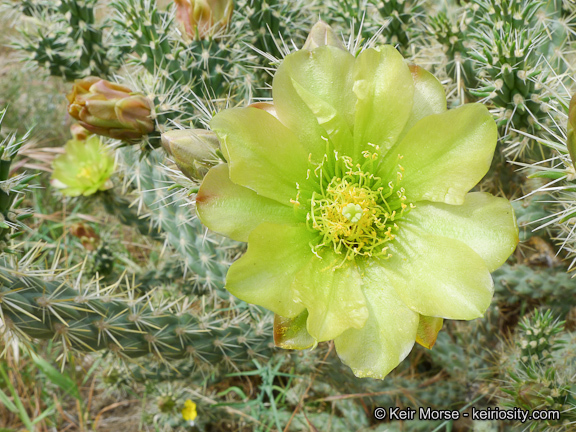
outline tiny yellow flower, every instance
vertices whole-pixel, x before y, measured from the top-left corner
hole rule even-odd
[[[184,404],[184,408],[182,410],[182,416],[185,421],[189,421],[191,422],[195,420],[197,416],[196,405],[194,402],[189,399],[187,400],[186,400]]]

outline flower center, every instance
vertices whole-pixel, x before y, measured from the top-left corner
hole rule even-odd
[[[342,265],[346,260],[351,260],[358,256],[368,257],[375,256],[389,258],[387,243],[395,238],[394,231],[398,230],[397,220],[414,206],[406,203],[404,189],[399,186],[403,169],[399,164],[395,179],[387,183],[380,177],[375,175],[378,164],[374,162],[379,158],[379,154],[364,152],[365,163],[354,165],[351,158],[335,154],[334,158],[330,159],[326,155],[321,163],[315,165],[314,174],[319,189],[311,193],[306,221],[309,230],[318,232],[318,240],[311,244],[312,251],[318,256],[318,251],[326,247],[331,247],[335,253],[343,255]],[[299,206],[302,197],[299,190],[295,204]]]
[[[92,168],[88,166],[83,166],[79,171],[77,174],[76,178],[80,180],[85,179],[90,179],[92,176]]]

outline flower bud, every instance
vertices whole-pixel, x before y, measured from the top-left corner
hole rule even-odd
[[[81,222],[73,224],[70,228],[70,232],[73,236],[78,238],[82,244],[83,247],[89,251],[93,251],[96,250],[96,247],[100,240],[100,238],[93,228]]]
[[[216,151],[220,145],[219,141],[215,133],[200,129],[190,129],[188,130],[173,130],[162,134],[162,144],[164,148],[172,157],[177,165],[184,175],[193,180],[197,180],[202,179],[210,168],[218,163],[218,157]]]
[[[303,47],[303,49],[312,50],[321,46],[332,46],[347,51],[343,44],[334,31],[328,24],[320,20],[315,24],[311,30]]]
[[[92,133],[78,123],[75,123],[70,126],[70,131],[72,135],[74,140],[83,141],[87,139]]]
[[[576,138],[575,134],[576,124],[576,93],[570,101],[568,117],[567,134],[567,146],[573,165],[576,170]]]
[[[80,125],[92,133],[122,140],[131,140],[140,138],[154,130],[154,122],[151,116],[153,108],[151,102],[143,95],[134,93],[127,87],[95,77],[88,77],[75,82],[72,92],[67,95],[69,102],[68,111],[70,115],[78,121]]]
[[[176,16],[178,20],[183,26],[185,31],[190,38],[194,39],[198,38],[203,39],[213,35],[227,26],[230,21],[233,12],[234,4],[233,0],[175,0],[177,11]]]

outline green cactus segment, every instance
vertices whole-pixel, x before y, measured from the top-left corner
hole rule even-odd
[[[413,54],[412,48],[415,44],[419,31],[423,31],[424,11],[423,2],[419,0],[344,0],[340,1],[329,1],[326,5],[328,12],[325,16],[320,17],[336,28],[338,33],[349,34],[354,30],[354,35],[358,40],[354,48],[359,49],[364,43],[373,42],[380,44],[390,44],[396,47],[406,58]],[[324,7],[324,3],[319,7]]]
[[[224,325],[220,328],[214,328],[218,320],[208,316],[199,318],[187,313],[176,314],[168,310],[152,307],[142,299],[131,301],[111,296],[82,293],[61,282],[49,282],[0,269],[0,310],[5,327],[27,339],[52,339],[62,341],[67,348],[83,352],[93,352],[107,349],[125,358],[135,358],[150,354],[165,360],[190,359],[212,363],[217,363],[226,357],[233,358],[247,350],[238,348],[247,342],[246,329],[241,326]]]
[[[139,57],[139,63],[152,74],[162,71],[174,81],[188,84],[194,80],[194,71],[191,64],[181,68],[180,55],[187,56],[183,52],[177,57],[173,55],[167,56],[175,51],[167,34],[171,27],[175,26],[174,19],[166,12],[157,9],[155,2],[147,0],[127,0],[113,2],[112,7],[117,11],[118,15],[114,20],[119,37],[125,37],[124,44],[126,50],[133,50]],[[180,51],[184,51],[186,47],[182,46]]]
[[[451,79],[459,85],[459,88],[470,89],[476,87],[478,83],[473,61],[469,56],[470,46],[468,25],[471,20],[472,13],[470,8],[463,8],[460,10],[448,12],[440,12],[435,16],[429,18],[426,27],[426,32],[440,43],[448,61],[446,70]]]
[[[88,253],[88,257],[87,266],[85,270],[88,277],[98,276],[105,277],[111,275],[114,267],[114,255],[108,244],[104,242],[100,244],[96,250]]]
[[[418,28],[424,15],[423,0],[379,0],[376,5],[382,18],[386,20],[386,24],[382,34],[385,39],[385,43],[390,44],[398,48],[401,53],[409,54],[410,45],[414,42],[414,38],[417,33],[416,29]]]
[[[301,47],[315,18],[311,6],[313,2],[298,0],[288,2],[284,0],[238,0],[236,4],[231,26],[239,26],[238,42],[240,46],[244,45],[247,49],[246,54],[251,60],[246,62],[248,75],[253,84],[253,97],[270,97],[270,88],[272,81],[273,70],[277,67],[278,62],[297,47]]]
[[[373,1],[363,0],[341,0],[337,1],[329,1],[320,6],[328,8],[328,13],[321,15],[321,19],[327,22],[334,30],[337,36],[354,33],[358,40],[354,47],[351,47],[351,51],[355,51],[354,54],[358,54],[362,46],[367,45],[372,41],[383,42],[382,30],[385,23],[379,13]]]
[[[159,10],[154,0],[116,0],[110,3],[116,14],[114,21],[114,33],[122,50],[133,53],[130,61],[135,64],[141,66],[154,77],[157,96],[154,102],[157,108],[158,122],[163,125],[184,115],[192,116],[195,114],[194,97],[191,93],[204,96],[210,99],[231,96],[243,98],[249,95],[251,87],[245,65],[250,63],[247,48],[238,42],[236,34],[220,32],[204,39],[187,40],[177,30],[178,24],[170,11]],[[182,103],[182,97],[190,98],[192,103]]]
[[[536,311],[533,316],[525,318],[519,325],[523,337],[519,343],[521,350],[521,360],[525,363],[535,364],[537,363],[541,365],[550,361],[552,352],[562,348],[562,341],[555,341],[557,335],[563,331],[565,322],[554,319],[550,310],[543,313]]]
[[[28,134],[21,139],[17,139],[16,134],[9,134],[4,140],[0,141],[0,254],[4,252],[10,253],[13,252],[9,247],[10,240],[22,234],[22,231],[17,231],[24,226],[22,221],[32,216],[32,213],[18,209],[21,205],[24,199],[24,193],[29,187],[30,181],[37,176],[22,174],[13,176],[11,172],[11,165],[19,150],[26,141]],[[0,130],[6,110],[0,110]]]
[[[51,75],[62,77],[69,81],[91,75],[109,77],[120,67],[120,63],[123,52],[109,43],[109,36],[106,32],[107,22],[98,23],[95,16],[98,0],[88,0],[80,2],[73,0],[62,0],[58,2],[38,0],[24,2],[20,7],[20,11],[25,15],[32,17],[39,26],[33,31],[28,31],[24,25],[20,29],[22,40],[15,42],[15,47],[27,53],[27,59],[47,69]]]
[[[195,363],[191,362],[186,358],[168,364],[157,362],[144,368],[140,367],[129,367],[130,375],[137,382],[149,381],[154,382],[161,382],[179,380],[183,377],[190,377],[197,373],[205,374],[209,372],[216,376],[224,370],[244,369],[253,367],[252,360],[268,361],[272,355],[279,351],[275,348],[271,337],[272,329],[272,323],[269,316],[260,315],[258,324],[254,326],[243,323],[232,323],[226,330],[222,330],[215,336],[209,335],[200,340],[195,341],[194,348],[190,348],[192,358],[200,359]],[[228,335],[225,337],[216,338],[221,334]],[[215,344],[219,350],[213,352]],[[221,371],[214,366],[220,365]]]
[[[576,373],[576,358],[573,354],[576,347],[576,337],[563,331],[564,322],[554,318],[553,314],[548,310],[544,312],[538,311],[521,321],[515,342],[520,352],[510,355],[509,366],[502,381],[506,384],[501,389],[506,396],[504,405],[510,407],[519,407],[526,410],[556,410],[560,412],[560,418],[534,422],[529,425],[530,431],[569,431],[576,420],[576,385],[573,378]],[[525,423],[522,427],[528,427]]]
[[[302,45],[307,31],[311,24],[310,15],[305,13],[309,11],[309,3],[298,0],[294,2],[288,2],[280,0],[241,0],[236,8],[241,17],[245,19],[249,28],[249,42],[257,49],[278,59],[282,59],[286,54],[286,48],[292,49],[292,40],[297,47]]]
[[[550,208],[546,204],[547,202],[551,202],[552,198],[550,195],[538,195],[526,198],[521,201],[516,201],[512,202],[518,225],[520,229],[519,232],[520,241],[524,242],[537,234],[537,225],[533,221],[544,220],[548,220],[552,215]]]
[[[124,225],[136,228],[140,234],[148,236],[155,240],[160,240],[163,238],[161,233],[157,229],[153,229],[149,219],[139,216],[137,208],[131,206],[129,201],[116,194],[114,191],[104,191],[98,194],[98,195],[102,202],[106,211],[111,215],[115,216]]]
[[[191,289],[202,292],[216,290],[226,295],[223,289],[228,268],[231,263],[231,257],[240,252],[241,244],[209,232],[205,228],[198,219],[193,204],[167,189],[173,183],[162,170],[156,168],[162,163],[163,158],[158,150],[153,152],[147,157],[138,162],[136,153],[130,149],[124,149],[122,154],[126,170],[132,173],[134,185],[138,187],[142,198],[142,202],[150,212],[149,217],[154,228],[164,233],[166,241],[180,256],[182,265],[193,272],[195,281]]]
[[[159,287],[164,287],[162,286],[181,284],[184,279],[184,271],[183,267],[178,260],[178,256],[174,256],[174,259],[169,259],[151,263],[151,268],[136,276],[134,287],[139,293],[146,294]]]
[[[568,41],[573,41],[576,37],[576,3],[569,0],[556,0],[547,2],[547,14],[556,15],[557,20],[552,21],[560,29],[559,33]]]
[[[545,79],[542,68],[539,50],[546,41],[547,35],[541,21],[537,18],[537,13],[543,5],[543,1],[509,0],[502,1],[490,0],[474,0],[478,18],[475,22],[475,32],[471,35],[477,44],[477,49],[470,54],[476,61],[479,74],[482,78],[477,89],[471,91],[472,94],[492,103],[503,110],[498,120],[503,132],[507,133],[510,127],[527,131],[540,130],[540,122],[547,118],[545,103],[549,99],[542,94],[542,83]]]
[[[474,0],[473,2],[476,6],[478,22],[488,27],[497,22],[497,28],[507,30],[510,28],[518,30],[522,30],[535,22],[537,12],[544,6],[544,2],[540,0],[535,1],[519,0]]]
[[[567,273],[565,267],[555,268],[533,268],[526,265],[506,265],[493,272],[496,299],[509,304],[523,303],[524,307],[536,304],[545,304],[565,313],[573,306],[573,300],[576,295],[576,281]]]

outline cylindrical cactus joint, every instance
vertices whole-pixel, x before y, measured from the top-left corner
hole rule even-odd
[[[68,111],[70,115],[78,121],[80,125],[92,133],[117,139],[130,141],[138,139],[154,130],[154,122],[152,118],[153,108],[152,104],[146,96],[134,93],[130,88],[95,77],[88,77],[80,80],[76,80],[72,91],[66,96],[69,102]]]
[[[568,120],[567,131],[567,147],[574,167],[576,170],[576,138],[575,134],[576,124],[576,93],[571,99],[569,106]]]
[[[212,166],[216,165],[220,161],[216,152],[220,147],[219,141],[215,133],[201,129],[187,129],[185,130],[173,130],[162,134],[162,144],[164,148],[171,156],[182,173],[192,180],[201,180]]]
[[[183,27],[185,32],[190,38],[194,39],[198,38],[205,39],[214,35],[226,28],[230,21],[232,16],[234,5],[233,0],[175,0],[177,10],[176,17]]]

